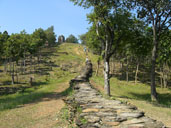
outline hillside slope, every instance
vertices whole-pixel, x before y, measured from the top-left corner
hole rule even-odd
[[[30,88],[24,90],[24,93],[20,90],[13,94],[5,95],[0,95],[0,128],[40,128],[47,128],[69,127],[69,125],[67,121],[68,117],[68,109],[62,99],[68,95],[70,95],[69,82],[71,79],[78,75],[85,63],[86,57],[83,46],[78,44],[64,43],[56,47],[42,49],[42,62],[46,62],[39,64],[34,65],[36,74],[29,74],[21,75],[19,79],[20,83],[13,86],[6,84],[5,85],[6,81],[10,81],[10,77],[5,75],[3,72],[0,72],[0,88],[4,87],[25,86]],[[113,77],[111,80],[111,90],[112,98],[119,99],[125,102],[129,102],[137,106],[141,110],[145,111],[146,115],[163,122],[168,126],[171,126],[171,90],[167,89],[156,88],[159,93],[160,102],[158,104],[154,104],[149,101],[150,95],[150,88],[148,85],[140,83],[135,84],[132,82],[127,82]],[[91,84],[103,93],[103,73],[102,75],[103,68],[102,61],[100,67],[100,71],[98,76],[93,75],[91,79]],[[92,61],[93,65],[94,73],[97,66],[97,62],[98,56],[94,55],[89,51],[87,57]],[[34,76],[34,81],[35,85],[31,87],[27,84],[23,84],[28,82],[30,76]],[[3,71],[4,66],[0,66],[0,70]]]
[[[36,68],[35,73],[20,75],[19,78],[20,83],[13,85],[8,85],[10,84],[5,85],[6,81],[10,81],[10,77],[2,72],[0,74],[1,78],[0,82],[1,84],[0,88],[4,88],[6,87],[11,88],[15,87],[18,88],[23,87],[29,87],[22,92],[19,88],[17,92],[11,92],[15,94],[3,95],[5,94],[1,93],[0,98],[0,128],[45,128],[58,127],[58,114],[60,114],[61,109],[65,107],[65,105],[62,99],[70,93],[69,86],[69,81],[76,76],[81,69],[84,64],[86,56],[81,45],[77,44],[64,43],[57,47],[48,48],[42,49],[42,64],[36,65],[32,65]],[[29,76],[34,76],[33,82],[36,84],[31,87],[30,88],[29,84],[24,84],[29,81]],[[68,125],[64,123],[62,127],[67,127]],[[1,66],[0,68],[3,72],[3,66]],[[43,63],[44,61],[47,63]]]

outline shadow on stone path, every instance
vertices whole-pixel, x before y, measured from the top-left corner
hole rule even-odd
[[[84,70],[81,74],[81,75],[72,80],[70,84],[73,86],[74,92],[72,98],[67,99],[67,103],[71,106],[73,102],[75,103],[82,108],[82,112],[79,115],[76,120],[76,125],[81,128],[165,128],[164,124],[160,122],[154,120],[144,115],[144,112],[140,111],[134,106],[122,103],[121,101],[115,100],[109,100],[102,97],[97,90],[93,89],[89,82],[89,77],[91,76],[92,72],[92,66],[91,61],[86,61],[86,66]],[[87,121],[82,121],[82,119],[84,119]]]

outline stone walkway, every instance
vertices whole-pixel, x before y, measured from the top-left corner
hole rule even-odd
[[[76,120],[76,125],[81,128],[165,128],[163,124],[163,123],[154,120],[144,115],[144,112],[140,111],[134,106],[123,103],[120,101],[116,100],[112,100],[106,99],[102,97],[97,90],[93,89],[89,82],[88,83],[90,75],[91,77],[92,67],[91,62],[87,62],[85,69],[81,74],[81,75],[71,81],[71,85],[73,85],[74,92],[73,97],[71,102],[74,102],[82,108],[82,112],[79,115]]]

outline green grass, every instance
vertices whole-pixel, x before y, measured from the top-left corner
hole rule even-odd
[[[22,92],[20,90],[13,94],[3,95],[0,96],[0,112],[6,110],[11,109],[22,106],[22,105],[30,103],[39,101],[42,98],[53,93],[58,87],[65,83],[69,81],[77,75],[77,73],[73,73],[69,70],[74,70],[73,67],[72,67],[66,71],[62,70],[61,65],[62,64],[66,65],[70,65],[70,62],[74,61],[76,63],[80,63],[81,60],[79,56],[75,56],[71,54],[66,55],[66,54],[59,52],[72,52],[72,51],[75,46],[71,44],[68,44],[72,46],[71,47],[67,47],[63,45],[59,46],[61,47],[56,47],[52,49],[54,53],[52,55],[48,56],[49,58],[50,59],[46,59],[47,56],[44,57],[44,60],[54,62],[55,65],[59,65],[60,66],[52,67],[52,72],[51,70],[47,71],[48,75],[34,74],[28,74],[20,76],[22,78],[20,81],[24,82],[28,82],[29,80],[30,75],[34,76],[34,83],[32,87],[31,87],[27,84],[4,85],[0,87],[20,87],[22,86],[29,87]],[[2,83],[5,81],[9,81],[10,83],[11,79],[10,76],[2,72],[1,74],[0,72],[1,78],[0,82]],[[71,95],[72,91],[71,88],[69,88],[62,92],[61,91],[61,95],[65,96],[67,95]],[[49,67],[43,64],[39,64],[39,69],[42,70],[45,68]],[[49,52],[52,50],[50,49],[44,49],[43,52]],[[3,66],[1,66],[0,69],[3,69]],[[57,55],[59,56],[54,56]],[[30,67],[25,67],[28,68]]]
[[[0,111],[3,111],[8,109],[12,109],[17,107],[21,105],[33,102],[35,102],[48,95],[52,94],[54,90],[58,88],[60,86],[61,86],[60,84],[68,81],[73,78],[73,75],[67,75],[64,77],[62,77],[58,79],[48,82],[47,85],[43,85],[38,87],[32,87],[27,89],[23,92],[22,93],[20,92],[14,94],[1,96],[0,99]],[[69,89],[62,92],[62,95],[67,95],[72,91]]]
[[[125,98],[130,99],[140,100],[148,102],[151,102],[150,95],[150,86],[145,84],[139,83],[135,84],[132,82],[121,81],[116,78],[111,78],[111,82],[110,80],[111,86],[111,92],[112,96],[117,97]],[[164,89],[157,87],[158,97],[158,103],[155,104],[158,105],[162,105],[160,106],[171,108],[171,91],[168,89]],[[103,77],[95,77],[95,75],[92,79],[97,85],[101,85],[102,87],[104,84],[103,80],[104,81]]]

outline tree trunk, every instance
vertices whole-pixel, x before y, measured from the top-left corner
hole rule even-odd
[[[16,64],[16,79],[17,85],[19,83],[18,76],[18,68]]]
[[[36,59],[34,59],[34,69],[33,73],[35,73],[36,69]]]
[[[167,88],[167,76],[168,78],[167,73],[167,64],[164,64],[163,67],[163,82],[164,88]]]
[[[4,72],[7,73],[7,59],[5,59],[4,66]]]
[[[14,83],[14,61],[13,63],[13,67],[11,76],[12,80],[11,84],[13,85]]]
[[[156,37],[156,28],[157,27],[153,26],[153,48],[152,52],[151,65],[151,100],[153,101],[157,101],[157,95],[155,81],[155,69],[156,63],[157,49],[157,42],[158,44]]]
[[[38,66],[39,68],[40,57],[39,59],[39,55],[38,53],[37,60]]]
[[[160,85],[162,89],[163,87],[163,71],[161,67],[160,68]]]
[[[12,73],[12,63],[10,58],[9,62],[10,60],[10,76]]]
[[[32,55],[30,55],[30,75],[32,72]]]
[[[105,45],[105,49],[104,64],[104,80],[105,84],[104,88],[105,92],[106,95],[110,96],[110,80],[109,76],[110,70],[109,62],[110,60],[108,56],[109,50],[109,44],[108,40],[107,40],[106,41]],[[106,39],[109,39],[108,38],[106,34]]]
[[[25,54],[26,54],[24,50],[24,74],[25,74],[26,68],[26,55]]]
[[[136,70],[135,77],[135,85],[137,82],[138,75],[139,67],[139,62],[137,62]]]
[[[128,83],[129,80],[129,76],[128,67],[129,65],[128,58],[127,56],[127,60],[126,69],[126,80]]]
[[[21,58],[20,65],[20,73],[23,74],[23,60]]]
[[[97,67],[95,76],[98,76],[99,67],[100,63],[100,60],[98,58],[97,63]]]
[[[110,95],[110,81],[109,74],[110,70],[109,65],[109,59],[105,58],[104,61],[104,73],[105,87],[104,85],[105,95],[106,93],[109,97]]]

